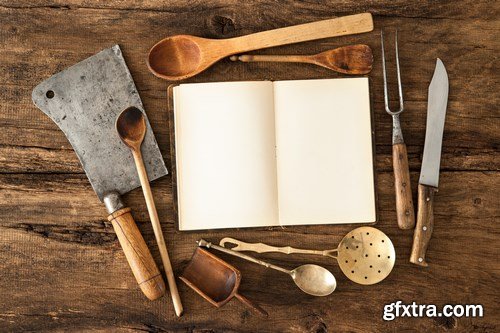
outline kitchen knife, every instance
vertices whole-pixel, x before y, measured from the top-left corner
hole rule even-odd
[[[157,299],[165,293],[165,284],[156,264],[128,208],[123,203],[120,196],[140,186],[140,182],[129,150],[116,134],[115,123],[117,116],[126,108],[134,106],[143,111],[142,103],[119,46],[115,45],[98,53],[63,71],[52,76],[35,87],[32,93],[33,103],[52,119],[65,134],[75,151],[92,186],[100,201],[104,202],[109,214],[108,219],[112,224],[130,266],[141,289],[149,299]],[[167,170],[151,128],[146,118],[147,132],[141,150],[146,162],[146,170],[151,181],[167,174]]]
[[[412,250],[410,258],[410,262],[425,267],[428,265],[425,259],[426,251],[433,231],[434,219],[433,213],[434,205],[434,194],[438,191],[439,175],[442,141],[449,89],[448,76],[446,70],[442,61],[438,58],[436,64],[435,70],[429,87],[428,96],[427,120],[425,141],[422,165],[418,189],[418,205],[417,222],[414,234]]]

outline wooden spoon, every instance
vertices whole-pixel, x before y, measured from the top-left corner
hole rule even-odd
[[[308,63],[318,65],[345,74],[367,74],[372,70],[373,56],[371,48],[366,45],[359,44],[337,48],[313,55],[248,55],[230,56],[231,61],[254,62],[285,62]]]
[[[219,60],[231,55],[259,49],[294,43],[332,37],[373,31],[373,21],[370,12],[348,16],[266,31],[234,38],[217,40],[185,35],[178,35],[165,38],[152,47],[148,56],[147,63],[150,70],[155,76],[168,80],[180,80],[191,77],[201,72]]]
[[[131,148],[145,199],[156,239],[165,271],[175,311],[177,316],[182,316],[183,308],[176,284],[172,266],[170,261],[158,216],[152,194],[147,173],[143,161],[141,151],[141,147],[146,131],[146,123],[142,112],[135,107],[129,107],[122,112],[118,117],[116,123],[116,128],[119,135],[122,140],[127,146]]]

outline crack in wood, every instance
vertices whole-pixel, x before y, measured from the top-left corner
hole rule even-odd
[[[180,14],[185,13],[185,9],[181,7],[181,8],[168,9],[154,8],[128,7],[116,7],[94,6],[87,6],[65,5],[45,5],[9,6],[2,4],[0,8],[11,9],[17,9],[21,10],[28,9],[34,9],[77,10],[97,10],[120,11],[147,12],[162,13],[176,14]],[[204,12],[210,10],[218,10],[226,8],[228,6],[221,5],[217,6],[208,7],[198,6],[200,8],[192,7],[191,10],[192,13],[199,12]]]
[[[304,318],[306,323],[305,324],[307,331],[307,332],[316,333],[327,333],[328,329],[326,324],[323,319],[319,314],[314,313],[309,315]]]
[[[437,326],[442,327],[447,330],[453,329],[457,327],[458,322],[456,318],[454,317],[439,317],[437,318],[433,318],[436,323]]]
[[[57,241],[75,243],[87,245],[98,245],[100,246],[115,243],[117,238],[110,224],[104,221],[97,221],[95,222],[90,222],[89,225],[83,226],[71,227],[52,224],[44,225],[29,223],[22,223],[7,227],[9,229],[14,229],[23,230],[28,233],[32,233],[41,237]]]
[[[211,22],[212,25],[218,34],[225,35],[230,34],[236,31],[235,25],[233,20],[231,18],[224,16],[218,15],[216,15],[212,17]]]

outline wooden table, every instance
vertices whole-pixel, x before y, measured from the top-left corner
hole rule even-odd
[[[118,1],[0,0],[0,331],[98,331],[197,332],[242,331],[248,332],[431,331],[495,332],[499,330],[499,189],[500,185],[498,64],[500,6],[491,1],[479,0],[419,2],[397,0],[376,2],[368,1],[309,2],[287,1],[188,1]],[[31,103],[31,89],[45,78],[115,43],[120,44],[140,93],[164,157],[170,167],[166,103],[166,82],[153,77],[147,70],[145,59],[148,49],[161,38],[175,34],[190,34],[213,38],[225,38],[364,11],[373,12],[376,30],[368,34],[330,39],[262,51],[267,54],[313,53],[351,43],[365,43],[372,46],[376,63],[370,76],[376,133],[376,159],[380,220],[378,227],[392,238],[398,255],[393,273],[382,283],[367,288],[350,282],[331,259],[273,254],[261,256],[290,268],[310,260],[332,269],[338,280],[338,291],[326,298],[313,298],[299,292],[286,275],[226,257],[244,273],[240,290],[271,312],[268,320],[257,317],[236,300],[217,310],[179,282],[186,315],[175,319],[169,296],[151,303],[138,289],[104,210],[91,188],[73,150],[55,124]],[[428,253],[429,268],[420,268],[408,263],[413,232],[397,229],[391,158],[391,119],[383,109],[379,29],[386,30],[390,72],[394,74],[392,42],[395,28],[399,29],[402,72],[406,110],[400,119],[408,148],[414,197],[419,174],[425,133],[427,89],[438,56],[444,61],[450,76],[450,96],[444,136],[440,186],[436,201],[435,229]],[[175,271],[180,273],[195,249],[195,240],[202,236],[215,241],[228,234],[249,241],[265,241],[278,245],[295,244],[319,249],[334,247],[353,226],[313,226],[189,233],[175,231],[173,218],[171,177],[165,177],[152,185]],[[224,60],[188,82],[235,80],[330,78],[342,76],[312,65],[291,64],[237,63]],[[399,300],[424,304],[483,304],[484,318],[397,318],[391,322],[382,319],[384,305]],[[137,189],[125,197],[158,264],[161,264],[141,191]],[[394,75],[390,78],[393,98],[396,94]]]

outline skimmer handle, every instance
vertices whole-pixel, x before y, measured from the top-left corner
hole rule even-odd
[[[244,254],[213,244],[203,239],[201,239],[197,242],[200,247],[212,248],[230,255],[238,257],[253,262],[257,264],[283,272],[289,275],[293,275],[292,271],[286,269],[266,262]]]
[[[299,249],[288,246],[284,247],[276,247],[272,246],[262,243],[248,243],[232,238],[226,237],[221,240],[219,244],[224,247],[226,247],[226,244],[233,244],[237,245],[230,250],[237,251],[250,251],[260,253],[277,252],[287,254],[299,253],[302,254],[310,254],[328,256],[333,256],[332,252],[336,252],[336,250],[327,250],[325,251],[317,250]]]

